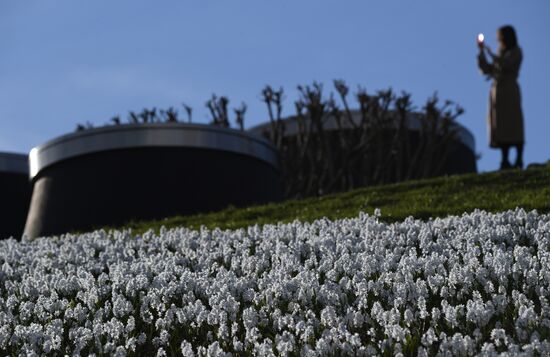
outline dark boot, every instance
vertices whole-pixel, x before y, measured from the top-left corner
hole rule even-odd
[[[502,159],[500,167],[500,170],[506,170],[512,168],[512,167],[508,159],[509,150],[510,146],[508,145],[502,145],[501,148],[502,155]]]
[[[523,144],[519,144],[516,146],[517,152],[516,161],[514,167],[516,168],[523,169],[523,162],[522,158],[523,154]]]
[[[500,170],[507,170],[512,168],[511,163],[510,165],[509,161],[502,161],[500,165]]]

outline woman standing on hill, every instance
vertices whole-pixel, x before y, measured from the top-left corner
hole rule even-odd
[[[491,148],[500,148],[502,152],[502,158],[500,169],[507,169],[512,167],[508,159],[509,147],[516,146],[517,154],[514,168],[523,168],[523,155],[524,137],[523,116],[521,106],[521,94],[517,80],[522,59],[522,51],[518,46],[516,32],[512,26],[507,25],[500,28],[497,33],[497,37],[499,44],[498,53],[494,54],[484,43],[482,38],[478,38],[479,53],[478,58],[478,65],[482,73],[493,79],[490,94],[490,102],[488,118],[489,139]],[[488,62],[485,52],[490,56],[492,62]]]

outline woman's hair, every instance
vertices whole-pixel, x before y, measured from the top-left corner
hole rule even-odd
[[[502,41],[503,41],[505,47],[505,51],[507,51],[515,48],[518,47],[517,38],[515,30],[511,25],[506,25],[499,28],[499,31],[502,37]]]

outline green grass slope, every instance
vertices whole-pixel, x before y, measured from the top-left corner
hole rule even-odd
[[[473,174],[452,176],[358,189],[349,192],[299,200],[290,200],[279,203],[243,208],[229,208],[219,212],[174,217],[157,221],[132,222],[122,228],[132,228],[135,233],[140,233],[151,229],[158,230],[162,225],[168,228],[182,226],[197,228],[204,226],[211,228],[233,229],[258,224],[288,222],[298,219],[302,221],[310,221],[324,217],[334,219],[357,216],[360,211],[372,213],[375,208],[380,208],[382,213],[381,219],[388,222],[402,220],[409,216],[422,219],[447,216],[451,214],[458,215],[478,208],[493,212],[522,207],[527,210],[535,209],[542,213],[550,213],[550,164],[544,167],[523,170],[513,170],[480,174]]]

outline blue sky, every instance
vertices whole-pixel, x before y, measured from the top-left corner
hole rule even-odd
[[[525,163],[544,162],[550,159],[550,112],[548,91],[550,47],[550,2],[543,0],[524,1],[498,0],[471,1],[423,0],[340,0],[282,0],[278,1],[246,0],[161,1],[0,0],[0,151],[24,152],[53,138],[73,131],[77,123],[90,122],[99,127],[116,115],[125,117],[129,110],[139,111],[145,107],[167,108],[185,102],[194,107],[194,122],[208,122],[209,116],[204,104],[212,93],[229,96],[231,108],[245,101],[249,108],[245,119],[247,127],[267,120],[267,112],[260,98],[260,91],[267,84],[284,87],[287,95],[285,115],[293,115],[293,101],[297,96],[296,85],[320,81],[330,90],[334,79],[343,79],[353,88],[362,85],[372,92],[390,87],[411,92],[416,105],[420,107],[436,90],[442,99],[452,99],[467,110],[458,120],[474,134],[480,159],[477,166],[481,172],[499,168],[500,152],[488,148],[485,119],[490,84],[477,71],[475,38],[478,32],[485,33],[488,44],[495,48],[496,29],[505,23],[516,27],[524,58],[520,79],[526,128]]]

